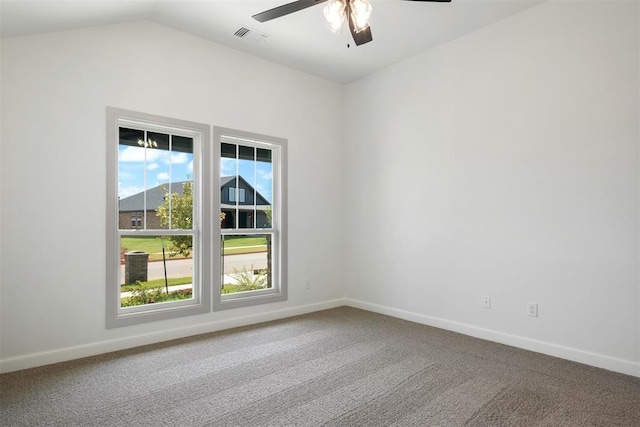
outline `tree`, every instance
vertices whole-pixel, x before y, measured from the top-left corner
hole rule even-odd
[[[187,181],[183,183],[183,190],[182,194],[174,193],[169,194],[168,190],[163,187],[165,192],[164,203],[155,210],[160,220],[161,226],[173,229],[192,229],[193,217],[193,181]],[[170,248],[170,256],[175,256],[180,254],[186,257],[191,254],[192,246],[192,236],[180,236],[172,235],[168,237],[172,245]]]
[[[182,194],[174,193],[170,195],[166,187],[163,187],[165,194],[164,203],[156,209],[156,213],[160,219],[161,226],[169,228],[169,221],[171,221],[171,229],[191,229],[193,220],[193,181],[187,181],[183,183],[183,190]],[[180,254],[186,257],[190,255],[192,248],[192,236],[169,236],[172,245],[169,249],[172,257]],[[225,217],[225,213],[220,212],[220,221],[222,222]]]

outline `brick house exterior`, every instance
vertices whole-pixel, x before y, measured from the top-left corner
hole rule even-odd
[[[243,178],[239,177],[237,185],[235,176],[221,178],[221,211],[225,213],[225,219],[222,223],[222,228],[253,228],[254,216],[257,228],[269,227],[266,211],[271,204]],[[145,208],[144,191],[119,200],[119,228],[125,230],[144,228],[144,218]],[[146,217],[147,229],[162,229],[167,227],[161,226],[156,210],[159,206],[163,205],[165,196],[168,189],[168,184],[162,184],[146,191]],[[172,193],[182,194],[185,181],[172,184]]]

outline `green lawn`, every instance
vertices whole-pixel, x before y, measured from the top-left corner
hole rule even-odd
[[[137,250],[143,251],[151,254],[156,253],[162,253],[162,242],[159,238],[146,236],[144,237],[131,237],[127,236],[125,237],[121,237],[121,246],[122,250],[130,251]],[[165,248],[168,248],[170,246],[170,242],[167,240],[165,240]]]
[[[152,289],[158,287],[164,288],[165,284],[164,278],[156,279],[145,282],[140,282],[141,286],[140,287],[144,289]],[[192,283],[193,280],[192,277],[182,277],[178,278],[168,278],[168,282],[169,286],[187,284]],[[125,292],[133,290],[139,288],[136,284],[122,284],[121,287],[121,292]]]
[[[224,245],[224,255],[258,252],[266,252],[266,237],[262,236],[225,236]],[[138,250],[146,252],[150,254],[150,260],[155,260],[162,259],[162,243],[161,239],[157,237],[143,236],[139,237],[135,236],[126,236],[121,238],[121,249],[128,251]],[[167,257],[170,255],[167,249],[172,245],[169,240],[165,238],[165,249]],[[180,254],[174,258],[181,258]]]
[[[251,246],[266,245],[266,238],[263,236],[224,236],[224,245],[225,249],[232,248],[242,247],[247,246]]]
[[[262,289],[264,288],[256,287],[255,288],[249,287],[244,287],[240,285],[229,284],[225,284],[222,290],[221,289],[221,294],[228,294],[232,293],[249,291],[258,289]]]
[[[227,255],[260,252],[264,252],[267,250],[266,243],[266,237],[262,236],[224,236],[224,251],[223,255]]]

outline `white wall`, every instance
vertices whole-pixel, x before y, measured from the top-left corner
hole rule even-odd
[[[411,319],[640,376],[639,183],[639,15],[637,2],[548,2],[403,62],[347,86],[345,94],[346,182],[345,278],[354,305]],[[526,302],[539,303],[539,318],[526,317]],[[492,310],[480,308],[480,296],[492,296]]]
[[[341,158],[335,156],[341,141],[342,87],[152,23],[134,23],[2,40],[2,125],[1,163],[2,178],[1,267],[0,362],[6,371],[224,327],[290,315],[337,305],[336,298],[343,296],[341,254],[334,247],[341,237],[341,218],[330,215],[313,201],[324,200],[341,205]],[[105,273],[106,105],[286,138],[289,142],[289,298],[286,302],[109,330],[105,330]],[[306,278],[311,279],[311,290],[303,288]]]
[[[640,157],[639,12],[637,3],[549,2],[418,56],[344,88],[157,25],[145,22],[2,40],[1,52],[0,239],[0,370],[11,370],[341,304],[348,289],[347,303],[640,376]],[[289,138],[290,290],[287,302],[110,330],[105,330],[105,110],[106,105]],[[527,300],[540,304],[540,318],[529,318],[524,314]],[[480,309],[480,295],[493,297],[492,310]],[[307,193],[327,202],[318,207],[308,202]],[[327,204],[340,207],[340,215],[327,214]],[[313,281],[310,291],[303,288],[306,277]]]

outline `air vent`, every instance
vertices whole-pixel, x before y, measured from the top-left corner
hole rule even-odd
[[[245,27],[241,27],[233,34],[236,36],[252,43],[259,45],[265,43],[270,36],[264,33]]]

